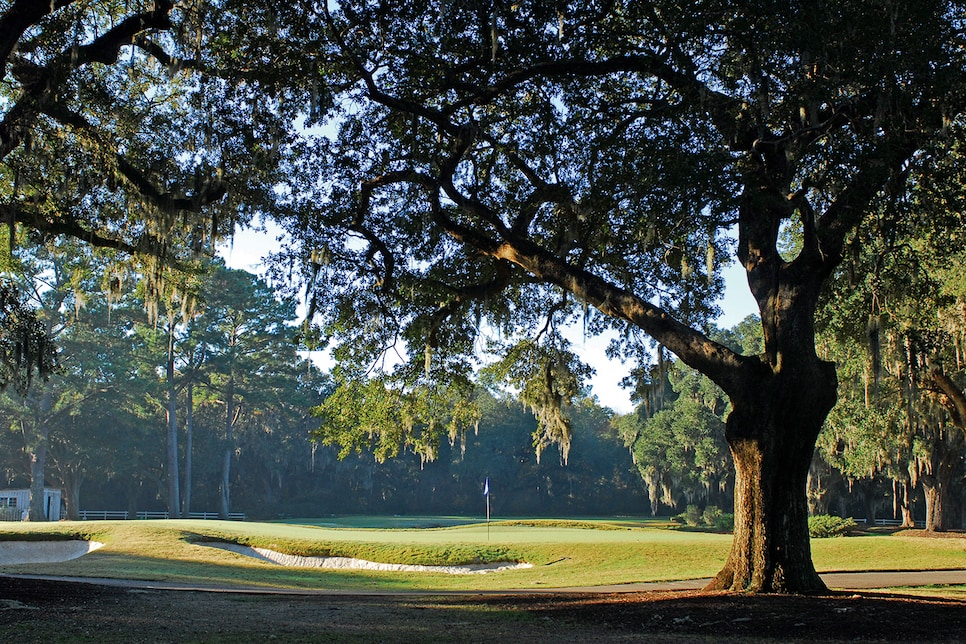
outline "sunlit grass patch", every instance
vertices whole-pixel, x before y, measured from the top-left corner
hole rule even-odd
[[[0,529],[0,539],[85,538],[103,542],[103,549],[65,563],[2,567],[3,572],[140,579],[216,585],[374,591],[380,590],[471,591],[578,587],[701,578],[714,575],[723,564],[732,541],[729,535],[640,526],[633,521],[527,519],[422,529],[322,527],[318,525],[188,520],[11,524]],[[814,557],[818,571],[936,569],[966,568],[966,551],[963,539],[927,539],[896,534],[813,541]],[[533,568],[459,577],[435,572],[395,572],[290,568],[202,545],[211,541],[224,541],[302,556],[341,556],[377,562],[440,566],[508,561],[531,563]]]

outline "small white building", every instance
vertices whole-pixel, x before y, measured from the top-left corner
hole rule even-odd
[[[17,519],[25,519],[29,505],[30,489],[7,489],[0,491],[0,508],[4,517],[11,517],[6,520]],[[44,488],[44,509],[45,515],[49,521],[57,521],[61,519],[62,501],[62,490],[53,488]]]

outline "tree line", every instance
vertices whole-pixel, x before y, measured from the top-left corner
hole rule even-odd
[[[193,511],[241,512],[253,518],[359,513],[481,514],[483,480],[491,479],[493,512],[508,515],[641,513],[644,489],[610,423],[611,414],[588,399],[574,411],[576,453],[568,465],[550,453],[538,463],[531,443],[535,420],[514,397],[477,390],[479,419],[476,429],[440,446],[432,463],[410,450],[406,457],[379,462],[368,452],[339,455],[337,447],[317,441],[320,419],[314,411],[333,391],[332,379],[300,351],[295,306],[281,302],[263,279],[215,261],[201,263],[153,307],[148,305],[137,275],[119,276],[107,259],[80,244],[68,242],[9,255],[5,273],[15,280],[58,348],[55,372],[23,391],[10,387],[0,398],[5,483],[33,488],[30,520],[44,520],[43,487],[53,485],[64,489],[67,517],[77,519],[80,510],[166,511],[170,517],[187,516]]]

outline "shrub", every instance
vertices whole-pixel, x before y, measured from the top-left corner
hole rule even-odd
[[[723,512],[718,506],[710,505],[705,507],[702,516],[702,520],[704,524],[711,527],[715,527],[718,520],[723,514]]]
[[[713,526],[717,531],[724,532],[733,532],[734,528],[734,514],[730,513],[721,513],[715,520]]]
[[[693,504],[687,506],[685,512],[681,515],[686,525],[693,527],[697,527],[701,525],[702,513],[698,506]]]
[[[853,529],[857,527],[856,524],[852,518],[844,518],[828,515],[811,516],[808,520],[809,536],[813,538],[826,538],[846,535]]]

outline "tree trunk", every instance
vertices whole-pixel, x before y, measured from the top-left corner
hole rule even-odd
[[[807,480],[808,508],[810,515],[819,515],[828,514],[829,498],[827,486],[827,482],[820,469],[827,469],[819,459],[814,459],[810,468]]]
[[[142,482],[138,479],[132,478],[127,486],[125,486],[125,497],[127,505],[127,519],[132,520],[137,518],[138,506],[138,502],[140,495]]]
[[[50,424],[50,414],[53,407],[53,395],[52,386],[49,382],[44,384],[44,388],[38,399],[32,402],[29,398],[24,401],[24,410],[29,417],[28,421],[20,421],[25,443],[30,459],[30,494],[28,510],[29,521],[48,521],[45,503],[45,488],[47,449],[49,444]]]
[[[937,462],[932,475],[921,476],[926,504],[926,530],[932,532],[940,532],[959,527],[958,509],[953,498],[957,490],[955,483],[961,462],[965,436],[959,431],[955,431],[937,440],[934,450]]]
[[[182,517],[186,518],[190,517],[191,507],[192,479],[193,426],[193,383],[189,382],[187,386],[187,395],[185,425],[186,429],[185,433],[184,460],[184,482],[182,488]]]
[[[912,511],[910,495],[910,478],[908,474],[905,474],[902,480],[894,480],[894,501],[896,508],[896,517],[901,519],[901,528],[915,528],[915,522]]]
[[[709,586],[709,590],[812,593],[827,590],[812,564],[808,531],[807,479],[817,437],[827,414],[835,402],[836,380],[833,366],[814,359],[810,365],[799,364],[783,373],[765,369],[756,383],[749,383],[744,398],[732,396],[733,409],[726,423],[726,435],[736,467],[734,541],[726,564]]]
[[[942,513],[942,498],[937,480],[933,475],[924,475],[920,477],[922,483],[925,501],[926,513],[926,530],[932,532],[944,531]]]
[[[62,478],[64,485],[64,502],[66,510],[67,519],[73,521],[79,520],[79,505],[80,491],[85,478],[80,466],[72,467],[67,465],[62,474]]]
[[[30,457],[30,492],[28,516],[30,522],[49,520],[45,511],[45,474],[47,443],[46,431],[43,436],[38,436],[38,441],[31,450]]]
[[[174,347],[174,326],[173,321],[169,320],[169,328],[168,349],[166,365],[167,407],[167,500],[168,514],[170,518],[180,518],[179,459],[177,420],[176,412],[177,406],[177,392],[175,384]]]
[[[230,511],[230,476],[231,462],[233,454],[233,447],[231,441],[227,441],[222,455],[221,478],[219,501],[219,518],[224,519],[228,519]]]
[[[237,418],[237,411],[234,398],[234,378],[230,376],[226,394],[225,444],[222,457],[220,505],[219,510],[219,518],[228,520],[230,511],[230,477],[232,460],[234,453],[234,445],[233,428]]]

